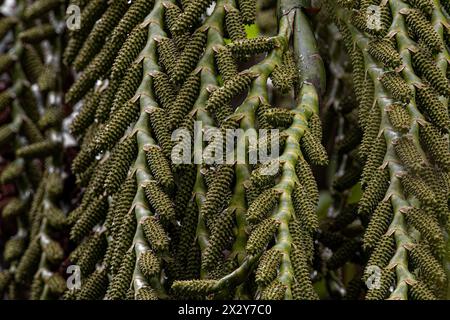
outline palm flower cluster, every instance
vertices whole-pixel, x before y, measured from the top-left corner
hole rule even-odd
[[[363,166],[363,161],[359,154],[358,149],[362,139],[362,133],[358,123],[357,104],[352,81],[351,68],[345,46],[339,33],[329,16],[320,14],[319,18],[327,22],[323,25],[333,27],[320,27],[316,30],[320,36],[321,54],[328,63],[327,73],[332,75],[333,80],[328,86],[322,111],[323,125],[323,143],[330,151],[330,174],[325,177],[329,186],[329,192],[322,195],[322,200],[325,210],[319,209],[320,229],[317,242],[321,257],[316,259],[316,269],[320,270],[330,296],[336,299],[352,300],[361,298],[366,287],[362,277],[362,266],[366,263],[362,242],[363,233],[368,221],[364,216],[358,215],[358,203],[361,193],[360,182]]]
[[[318,199],[317,187],[309,163],[327,165],[327,154],[320,142],[321,129],[318,106],[325,80],[321,61],[316,59],[315,40],[308,20],[302,10],[289,3],[282,4],[287,15],[280,14],[277,33],[272,36],[247,36],[246,26],[255,23],[255,3],[251,1],[216,1],[213,9],[209,10],[210,0],[181,3],[158,0],[136,0],[130,4],[120,0],[96,12],[98,21],[87,30],[72,32],[64,55],[80,72],[65,98],[73,104],[81,100],[82,104],[71,125],[72,132],[80,141],[81,149],[71,166],[84,193],[80,204],[68,217],[71,226],[70,239],[79,244],[70,256],[70,262],[80,266],[83,280],[81,288],[65,292],[66,299],[203,299],[207,298],[318,299],[310,278],[318,221],[315,211]],[[215,130],[226,138],[230,129],[279,129],[278,146],[260,136],[259,143],[280,148],[281,158],[258,163],[225,161],[229,155],[216,153],[226,142],[216,136],[204,145],[205,162],[195,163],[191,152],[187,163],[173,162],[173,153],[192,148],[192,140],[174,141],[172,132],[183,132],[191,139],[199,122],[205,132]],[[274,91],[287,97],[283,107],[270,105]],[[238,145],[243,142],[247,154],[258,152],[243,136],[238,136]],[[87,5],[81,16],[92,14]],[[294,33],[292,27],[302,32]]]
[[[352,68],[353,83],[357,104],[357,122],[354,127],[361,132],[359,141],[356,145],[358,162],[363,165],[360,172],[363,193],[356,210],[364,228],[362,238],[362,258],[366,255],[365,270],[362,280],[367,281],[375,267],[379,268],[381,275],[379,285],[366,288],[365,299],[442,299],[446,297],[448,278],[445,270],[446,248],[445,240],[449,214],[448,163],[450,156],[447,133],[449,124],[447,101],[449,90],[446,74],[448,54],[444,36],[444,26],[448,24],[447,13],[441,7],[439,1],[362,1],[358,4],[351,2],[351,10],[339,0],[335,3],[329,0],[328,5],[345,44]],[[368,20],[359,20],[368,7],[374,5],[381,9],[381,28],[375,32]]]
[[[319,300],[432,300],[449,298],[450,154],[449,138],[450,2],[442,0],[328,0],[316,1],[276,0],[37,0],[30,4],[24,0],[4,2],[0,22],[0,251],[0,298],[10,299],[117,300]],[[81,10],[69,18],[68,5]]]
[[[62,153],[64,143],[62,124],[64,113],[63,106],[62,67],[60,61],[63,31],[61,27],[64,11],[61,1],[39,0],[29,6],[26,1],[16,1],[13,6],[3,5],[2,12],[6,15],[0,18],[0,35],[1,47],[0,62],[2,90],[0,94],[0,107],[1,119],[0,130],[1,160],[0,179],[1,189],[0,194],[1,204],[0,233],[2,252],[0,260],[0,295],[10,300],[17,299],[52,299],[60,297],[66,288],[66,282],[58,270],[67,253],[64,243],[66,229],[65,207],[68,201],[63,196],[66,176]]]

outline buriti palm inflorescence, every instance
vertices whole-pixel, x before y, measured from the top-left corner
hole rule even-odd
[[[0,112],[2,116],[0,131],[1,160],[0,181],[2,188],[1,197],[3,201],[0,218],[2,227],[1,238],[3,245],[0,269],[0,297],[10,299],[54,299],[60,297],[67,285],[58,269],[66,254],[62,241],[66,224],[64,209],[68,202],[63,196],[66,175],[62,154],[64,142],[62,132],[63,108],[63,72],[60,62],[62,53],[64,25],[62,21],[64,14],[63,2],[58,0],[38,0],[29,5],[27,1],[3,2],[2,13],[8,14],[0,19],[0,38],[2,51],[0,55],[0,67],[2,75],[2,86],[7,87],[0,94]]]
[[[362,219],[369,219],[363,238],[363,246],[368,256],[364,281],[368,280],[374,266],[381,271],[380,285],[368,288],[365,299],[433,299],[446,297],[448,280],[444,265],[447,253],[445,239],[449,216],[449,165],[450,157],[448,137],[449,122],[448,103],[449,87],[446,75],[449,54],[444,40],[448,25],[448,13],[443,10],[439,1],[395,1],[336,2],[328,1],[329,8],[342,35],[353,69],[353,82],[358,103],[359,126],[363,132],[359,153],[364,162],[362,173],[363,194],[358,206],[358,212]],[[370,6],[378,8],[381,14],[381,23],[373,25],[366,15]]]
[[[100,21],[72,33],[64,57],[81,72],[65,97],[72,104],[83,101],[71,125],[72,132],[81,142],[81,150],[71,165],[84,192],[80,206],[70,213],[71,239],[79,244],[70,257],[71,262],[81,267],[82,287],[65,293],[66,299],[204,299],[209,298],[318,299],[310,278],[318,220],[314,210],[318,200],[318,191],[309,163],[327,165],[327,155],[320,142],[321,129],[318,114],[319,98],[324,89],[324,72],[308,19],[296,2],[282,1],[278,9],[278,33],[274,36],[248,37],[244,26],[255,21],[255,2],[251,0],[220,0],[208,11],[213,1],[201,1],[135,0],[131,2],[114,0],[105,8],[101,7],[94,13],[87,4],[81,14]],[[224,134],[230,129],[279,129],[280,159],[255,165],[247,163],[173,163],[172,153],[192,148],[189,141],[180,142],[172,140],[172,132],[179,128],[193,138],[194,128],[200,122],[205,130],[213,129]],[[285,107],[271,107],[271,92],[285,93],[288,103]],[[217,158],[216,149],[221,147],[223,141],[214,139],[204,146],[205,153]],[[275,165],[279,169],[272,175],[265,175],[265,170]],[[246,143],[246,152],[255,151]],[[267,84],[270,76],[274,87]]]
[[[367,216],[358,215],[358,201],[361,192],[359,183],[364,163],[359,153],[362,137],[362,132],[359,125],[357,103],[352,80],[352,72],[345,46],[326,10],[322,10],[319,18],[325,22],[317,28],[322,58],[327,61],[327,72],[330,79],[324,99],[324,106],[322,113],[324,131],[322,139],[330,154],[330,174],[326,176],[327,183],[330,187],[328,192],[322,191],[322,206],[327,203],[326,210],[319,210],[320,231],[318,238],[318,248],[322,254],[315,262],[316,268],[322,270],[320,277],[324,278],[330,295],[338,299],[353,300],[363,298],[366,286],[362,278],[362,270],[361,265],[365,265],[365,256],[362,244],[362,237],[368,222]]]
[[[446,0],[120,0],[3,0],[0,13],[0,299],[134,300],[223,299],[311,300],[315,299],[418,300],[449,298],[450,145],[449,141],[450,1]]]

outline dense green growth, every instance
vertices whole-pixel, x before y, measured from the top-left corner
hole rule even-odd
[[[60,267],[68,252],[65,240],[67,233],[66,211],[70,200],[64,193],[68,186],[66,160],[64,153],[67,140],[63,133],[62,126],[63,119],[68,110],[63,109],[62,102],[64,98],[64,77],[65,71],[60,60],[64,33],[58,25],[64,20],[64,7],[62,1],[39,0],[28,6],[25,1],[18,1],[12,11],[8,12],[11,16],[0,18],[2,49],[1,59],[2,85],[6,87],[1,93],[1,118],[0,137],[2,170],[0,175],[2,207],[1,224],[3,228],[0,232],[2,253],[0,272],[0,295],[10,299],[54,299],[60,297],[66,289],[66,283],[60,271]]]
[[[0,20],[0,70],[4,75],[0,80],[0,297],[7,299],[127,300],[218,299],[316,300],[320,299],[411,300],[448,299],[450,271],[448,238],[450,207],[449,83],[450,15],[448,0],[326,0],[318,1],[280,0],[36,0],[30,7],[25,0],[18,0]],[[69,4],[80,7],[80,28],[67,30],[64,13]],[[68,269],[77,266],[81,281],[76,287]],[[274,152],[279,149],[278,157],[262,158],[263,151]]]

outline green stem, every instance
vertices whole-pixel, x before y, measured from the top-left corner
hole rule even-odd
[[[299,143],[304,133],[308,127],[308,119],[314,113],[318,114],[318,96],[314,86],[312,84],[304,83],[300,92],[300,102],[294,110],[295,115],[293,123],[290,128],[285,131],[288,135],[285,148],[280,160],[283,166],[281,180],[274,188],[281,191],[280,199],[278,207],[273,217],[280,221],[275,248],[283,253],[279,275],[278,277],[281,282],[287,286],[286,299],[291,299],[292,295],[290,288],[294,280],[293,270],[290,258],[292,240],[289,230],[289,224],[294,215],[294,209],[292,205],[291,195],[296,183],[300,183],[295,171],[295,167],[298,160],[302,155]]]
[[[415,276],[408,270],[408,257],[407,248],[411,246],[413,239],[408,235],[406,222],[403,215],[402,210],[411,206],[411,204],[405,196],[400,182],[398,178],[398,174],[405,171],[398,158],[393,147],[393,140],[401,135],[393,129],[389,122],[385,108],[394,102],[389,95],[384,89],[378,78],[383,74],[383,68],[376,63],[374,61],[366,51],[368,40],[347,22],[347,25],[352,33],[358,47],[360,48],[364,55],[366,70],[374,83],[375,89],[375,100],[382,114],[381,131],[386,140],[387,148],[384,164],[388,167],[390,174],[390,185],[386,194],[386,198],[390,198],[394,212],[394,217],[388,229],[388,235],[393,233],[396,243],[396,251],[388,266],[390,268],[395,268],[397,276],[396,286],[389,299],[404,300],[408,299],[408,285],[415,283]],[[413,84],[421,80],[415,75],[411,66],[409,50],[411,43],[404,30],[406,30],[403,19],[399,12],[401,3],[400,1],[390,1],[392,13],[394,18],[390,34],[395,34],[399,46],[399,50],[404,62],[403,77],[413,89]],[[408,105],[408,109],[411,115],[416,119],[423,119],[423,117],[416,107],[413,99]],[[415,120],[410,130],[418,150],[423,153],[417,138],[417,123]]]
[[[208,88],[211,86],[217,86],[217,72],[215,68],[214,55],[214,47],[219,44],[224,45],[223,32],[223,27],[225,15],[225,0],[220,0],[216,2],[214,10],[211,15],[207,18],[205,22],[201,28],[207,28],[207,42],[205,50],[197,65],[197,69],[201,69],[200,72],[201,82],[200,93],[193,107],[193,112],[195,112],[196,120],[201,122],[204,128],[214,126],[214,122],[210,114],[204,108],[209,96]],[[195,199],[199,212],[200,212],[205,200],[207,189],[201,173],[202,164],[197,165],[197,176],[193,191],[195,195]],[[203,255],[209,243],[209,232],[203,216],[199,214],[198,224],[196,232],[197,242]],[[203,144],[201,140],[199,146],[197,141],[194,142],[194,158],[202,154],[202,148],[198,148]],[[207,275],[207,272],[202,269],[199,276],[204,279]]]
[[[273,217],[280,221],[275,248],[281,251],[283,255],[279,276],[279,280],[287,286],[286,299],[293,298],[289,288],[293,281],[293,272],[290,260],[291,239],[289,231],[289,223],[293,215],[293,209],[291,199],[291,193],[295,184],[298,180],[295,171],[295,165],[301,153],[299,142],[308,125],[307,121],[313,113],[318,113],[318,97],[315,85],[320,87],[324,82],[323,66],[317,58],[317,47],[310,27],[305,31],[306,26],[305,22],[306,18],[300,10],[290,10],[286,9],[281,17],[278,36],[279,46],[270,52],[262,62],[250,68],[250,71],[259,76],[252,82],[251,88],[245,101],[235,112],[245,115],[241,121],[241,128],[245,129],[254,128],[255,111],[259,104],[261,98],[268,101],[267,79],[275,67],[280,64],[283,53],[286,49],[290,38],[294,21],[297,27],[302,29],[301,33],[296,40],[299,45],[296,48],[300,56],[308,56],[308,60],[303,62],[305,70],[309,70],[300,93],[300,102],[294,110],[295,114],[293,125],[286,131],[288,135],[285,149],[280,159],[283,166],[281,181],[274,187],[282,191],[278,208]],[[232,284],[236,285],[243,282],[247,277],[253,266],[258,260],[260,256],[248,256],[242,261],[242,254],[239,262],[241,267],[219,280],[215,288],[217,290]],[[245,203],[243,194],[245,191],[239,185],[243,180],[248,178],[248,165],[236,165],[237,186],[231,203],[237,207]],[[245,217],[238,217],[238,236],[233,247],[233,253],[244,252],[244,246],[247,238],[246,233],[239,233],[246,224]],[[305,43],[301,43],[300,39],[304,39]],[[313,84],[305,81],[310,80]]]
[[[152,137],[148,127],[149,122],[147,108],[159,106],[152,90],[152,72],[161,70],[157,62],[156,43],[155,38],[167,36],[163,29],[164,10],[163,1],[157,0],[151,12],[146,18],[144,23],[148,23],[149,34],[148,41],[145,47],[137,60],[143,62],[143,79],[135,95],[135,99],[139,99],[140,107],[140,116],[129,135],[136,134],[138,149],[138,155],[130,174],[135,174],[136,178],[137,190],[132,206],[129,210],[134,210],[137,222],[137,226],[132,246],[136,253],[136,264],[132,279],[132,284],[134,288],[135,292],[144,286],[150,284],[157,294],[159,298],[168,298],[163,285],[163,277],[157,276],[147,280],[141,273],[137,262],[141,254],[149,248],[143,234],[142,226],[140,222],[143,218],[155,215],[149,208],[145,195],[143,186],[146,181],[153,179],[147,166],[146,157],[144,146],[149,145],[156,145],[156,141]]]
[[[294,48],[297,54],[299,52],[299,67],[302,78],[304,82],[312,83],[315,87],[320,98],[325,93],[326,87],[326,81],[324,65],[320,55],[314,33],[311,28],[309,21],[301,8],[297,8],[295,11],[294,27],[293,34]]]

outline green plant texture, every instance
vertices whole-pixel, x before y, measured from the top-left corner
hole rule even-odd
[[[444,0],[38,0],[18,0],[1,3],[0,34],[0,299],[61,300],[445,300],[450,298],[449,228],[450,224],[450,85],[450,4]],[[69,5],[80,9],[80,16],[70,16]],[[75,18],[81,23],[74,27],[68,22]]]

